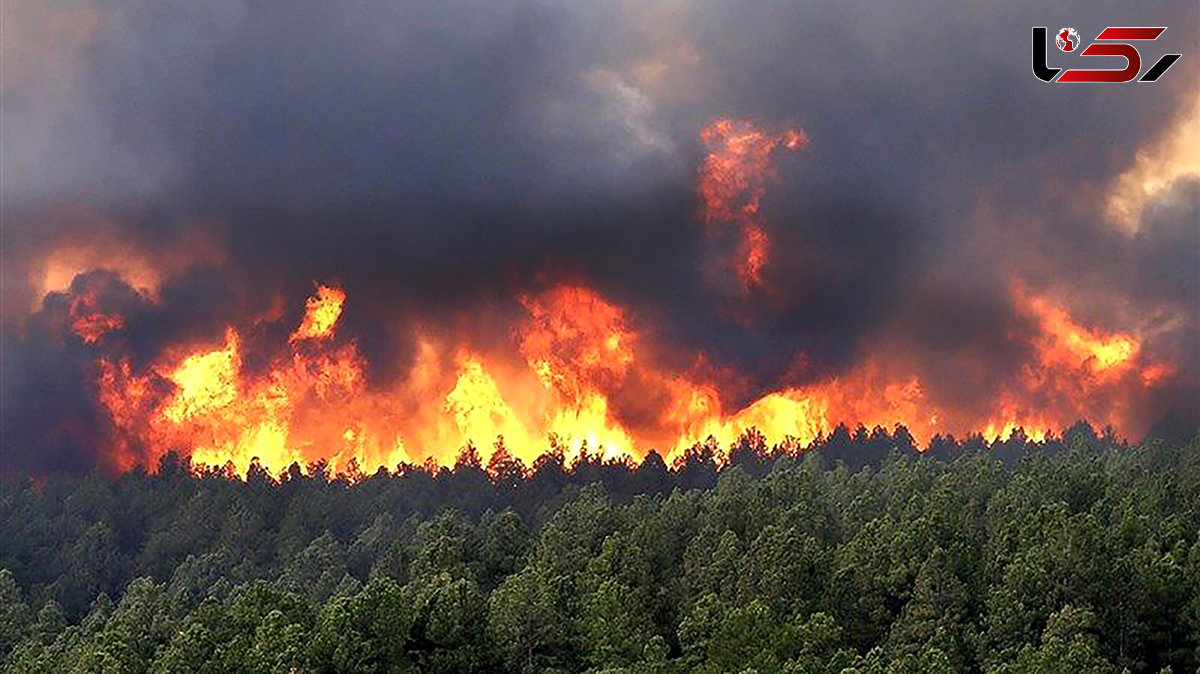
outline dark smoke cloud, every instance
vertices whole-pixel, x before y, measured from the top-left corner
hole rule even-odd
[[[1016,276],[1075,297],[1101,323],[1135,305],[1178,317],[1150,345],[1187,362],[1184,388],[1167,405],[1194,409],[1198,314],[1197,188],[1178,186],[1169,207],[1152,207],[1134,238],[1118,232],[1104,215],[1104,190],[1196,95],[1199,7],[1186,0],[1147,4],[1072,2],[1049,9],[1037,3],[819,3],[450,1],[426,5],[379,0],[353,2],[55,3],[20,0],[5,5],[5,224],[4,465],[22,471],[85,469],[96,463],[86,435],[104,426],[82,385],[87,352],[53,329],[62,298],[49,297],[31,318],[30,260],[57,242],[106,222],[128,239],[164,247],[199,229],[221,243],[228,258],[170,277],[154,307],[135,310],[122,340],[132,356],[147,361],[167,342],[218,339],[224,322],[267,308],[274,296],[302,297],[316,280],[337,279],[350,295],[345,321],[370,357],[377,382],[396,375],[411,351],[402,325],[411,317],[451,324],[471,315],[481,334],[504,340],[504,318],[520,312],[513,295],[565,279],[584,281],[626,305],[685,367],[695,352],[747,376],[738,403],[769,389],[841,371],[881,342],[916,353],[936,400],[972,402],[1003,384],[1029,352],[1009,336],[1029,327],[1011,306],[1009,282]],[[697,215],[698,130],[717,117],[745,117],[769,128],[804,126],[813,141],[804,151],[776,157],[780,178],[768,188],[764,217],[774,246],[764,295],[733,311],[741,297],[715,287],[703,273],[711,253]],[[1185,56],[1158,84],[1047,86],[1029,74],[1029,27],[1074,25],[1086,38],[1108,25],[1168,25],[1162,46]]]

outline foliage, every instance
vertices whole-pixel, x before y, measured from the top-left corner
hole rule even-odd
[[[938,439],[936,452],[916,453],[906,431],[839,432],[805,452],[766,447],[753,433],[727,454],[699,445],[670,468],[654,453],[639,465],[585,458],[566,466],[560,455],[546,455],[529,470],[507,454],[484,465],[467,455],[454,470],[405,467],[395,473],[341,476],[297,468],[278,478],[254,471],[243,481],[218,471],[190,472],[174,456],[154,473],[0,480],[0,662],[5,672],[796,672],[991,672],[1013,674],[1044,672],[1195,671],[1200,659],[1200,437],[1184,445],[1150,441],[1130,447],[1079,426],[1060,441],[987,444]]]

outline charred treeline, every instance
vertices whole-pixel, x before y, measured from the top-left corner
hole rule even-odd
[[[485,466],[468,447],[454,468],[402,467],[394,472],[331,475],[321,464],[275,476],[254,468],[242,479],[220,470],[194,471],[170,454],[153,473],[5,480],[0,501],[0,645],[7,671],[627,671],[843,671],[1106,671],[1118,669],[1191,671],[1197,664],[1200,612],[1200,441],[1127,445],[1080,424],[1062,439],[1033,444],[1018,435],[1004,443],[942,440],[919,453],[903,431],[841,430],[801,452],[748,433],[733,447],[697,446],[669,466],[655,453],[636,465],[582,456],[569,464],[552,452],[527,468],[498,450]]]

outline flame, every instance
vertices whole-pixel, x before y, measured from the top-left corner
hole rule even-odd
[[[365,387],[364,363],[354,343],[309,349],[298,339],[289,340],[290,352],[276,357],[266,373],[248,377],[243,362],[241,334],[232,325],[226,331],[224,344],[214,349],[202,349],[157,363],[146,374],[130,373],[128,361],[101,361],[100,399],[127,447],[140,448],[148,461],[174,447],[188,450],[194,462],[216,465],[230,463],[243,471],[254,457],[270,469],[281,470],[291,463],[325,459],[333,466],[347,466],[353,460],[362,465],[392,465],[407,458],[392,415]],[[344,293],[322,285],[308,304],[308,312],[296,333],[304,339],[330,339]],[[169,395],[129,395],[131,388],[145,388],[147,379],[160,380]]]
[[[758,286],[762,284],[762,272],[768,257],[770,242],[765,232],[756,225],[746,225],[742,231],[743,239],[738,252],[738,261],[736,267],[737,274],[743,283],[743,287]]]
[[[125,326],[124,316],[114,313],[106,313],[100,310],[99,303],[94,290],[89,288],[73,297],[70,305],[71,331],[86,343],[91,344],[96,344],[108,333],[121,329]]]
[[[227,326],[221,343],[174,345],[154,362],[140,367],[109,338],[125,328],[125,317],[102,307],[90,286],[71,284],[68,329],[96,351],[98,400],[113,429],[108,456],[113,469],[155,464],[158,456],[176,448],[196,462],[242,473],[255,461],[273,472],[318,461],[354,474],[414,462],[453,463],[461,448],[479,448],[482,460],[500,449],[527,463],[551,447],[569,460],[582,454],[620,460],[656,448],[676,457],[699,443],[728,447],[753,428],[771,442],[798,448],[833,434],[838,425],[892,428],[902,424],[919,444],[937,435],[979,433],[994,441],[1022,429],[1028,438],[1042,439],[1082,418],[1098,419],[1126,432],[1138,431],[1137,393],[1170,381],[1175,369],[1150,357],[1138,334],[1086,326],[1063,305],[1014,281],[1010,300],[1032,328],[1008,339],[1028,356],[1010,376],[989,384],[986,404],[967,408],[921,379],[917,365],[886,344],[875,345],[853,366],[836,375],[762,391],[742,404],[733,404],[702,352],[687,367],[638,323],[641,318],[593,288],[572,282],[517,296],[513,307],[523,311],[506,342],[473,343],[470,335],[443,332],[415,321],[411,326],[415,356],[407,372],[388,384],[371,384],[369,364],[353,338],[339,333],[348,293],[336,284],[318,283],[284,344],[269,344],[263,335],[283,335],[281,331],[257,329],[287,317],[287,298],[238,325]],[[771,242],[759,214],[776,149],[800,149],[809,141],[801,129],[768,134],[747,122],[719,120],[701,133],[709,150],[699,175],[704,217],[711,226],[734,225],[740,238],[733,265],[744,290],[761,286]],[[136,282],[145,271],[135,264],[126,270]],[[147,303],[157,301],[152,293],[137,291]]]
[[[1076,420],[1099,415],[1117,428],[1130,429],[1136,427],[1130,404],[1131,393],[1159,385],[1174,372],[1170,366],[1150,359],[1144,352],[1140,339],[1132,333],[1085,327],[1065,309],[1045,297],[1033,294],[1022,283],[1013,283],[1012,297],[1017,310],[1034,321],[1036,329],[1030,341],[1034,358],[1022,366],[1016,383],[1007,390],[1002,391],[993,404],[995,411],[984,426],[984,436],[991,438],[1006,436],[1020,427],[1035,441],[1046,437],[1052,429],[1065,427]]]
[[[831,434],[839,423],[888,428],[903,424],[916,438],[927,439],[940,430],[935,417],[924,411],[930,404],[923,392],[919,379],[914,376],[893,380],[884,377],[877,363],[869,362],[844,375],[803,387],[792,387],[765,395],[730,415],[721,415],[717,391],[711,386],[688,390],[686,384],[678,383],[676,400],[682,403],[687,421],[675,448],[682,449],[712,438],[727,447],[749,430],[758,429],[770,442],[806,445]]]
[[[551,443],[569,459],[584,452],[617,460],[656,447],[676,456],[693,445],[710,442],[727,447],[752,428],[772,442],[801,446],[830,435],[839,424],[892,428],[903,424],[919,443],[939,434],[981,433],[991,441],[1021,430],[1037,441],[1098,409],[1119,427],[1129,427],[1128,386],[1151,386],[1171,375],[1170,367],[1147,360],[1135,335],[1086,327],[1062,307],[1014,283],[1013,302],[1033,321],[1032,358],[980,416],[930,398],[920,378],[899,360],[870,357],[842,375],[766,393],[738,409],[727,409],[717,384],[699,370],[680,372],[659,365],[655,346],[642,336],[626,310],[587,287],[573,283],[518,297],[525,312],[508,353],[487,352],[427,335],[417,336],[417,354],[410,372],[389,388],[368,387],[365,361],[354,342],[336,335],[345,291],[319,284],[298,327],[264,372],[246,372],[243,335],[230,325],[221,345],[178,352],[140,372],[125,358],[101,358],[98,377],[99,398],[117,432],[111,455],[117,469],[148,462],[172,447],[189,452],[193,461],[243,471],[255,460],[274,472],[324,459],[333,469],[374,469],[422,460],[451,464],[459,447],[475,446],[486,461],[498,437],[511,455],[528,462]],[[630,401],[640,401],[639,415],[628,415]]]
[[[520,332],[522,354],[546,386],[554,388],[571,400],[579,398],[591,383],[605,379],[613,380],[624,376],[634,361],[633,345],[635,337],[627,325],[624,313],[589,289],[581,286],[562,286],[538,296],[524,295],[521,300],[529,315]]]
[[[524,445],[528,440],[527,432],[513,410],[505,401],[494,378],[486,371],[482,362],[477,356],[468,352],[461,352],[457,358],[459,374],[453,388],[444,397],[443,410],[452,416],[464,443],[485,442],[498,437],[507,437]]]
[[[238,334],[231,328],[226,331],[226,345],[221,349],[187,356],[168,378],[176,385],[175,394],[162,410],[163,417],[172,422],[177,423],[224,408],[235,402],[238,393],[239,375],[241,365]]]
[[[342,313],[342,307],[346,297],[345,293],[339,288],[322,285],[318,285],[316,295],[308,299],[306,303],[306,312],[303,320],[299,327],[291,334],[290,341],[296,341],[308,339],[325,339],[333,335],[333,329]]]
[[[106,453],[107,458],[112,467],[124,471],[144,463],[139,445],[140,439],[148,434],[148,423],[158,396],[158,379],[151,374],[135,372],[128,357],[115,360],[101,359],[98,363],[98,396],[101,407],[107,411],[113,425],[118,431]]]
[[[1083,366],[1093,373],[1109,376],[1119,375],[1129,366],[1140,351],[1141,345],[1132,335],[1120,332],[1107,334],[1081,326],[1062,308],[1052,305],[1046,299],[1028,295],[1026,291],[1019,288],[1014,291],[1019,307],[1022,307],[1040,323],[1040,338],[1037,344],[1039,358],[1045,367],[1060,364],[1071,366]]]
[[[744,290],[762,285],[762,272],[768,258],[769,239],[761,223],[759,213],[767,181],[775,176],[770,160],[772,153],[779,147],[789,150],[798,150],[809,142],[804,130],[790,129],[774,134],[765,133],[749,122],[724,119],[712,123],[701,131],[701,139],[709,150],[699,170],[699,194],[702,201],[703,218],[711,225],[722,223],[739,227],[741,240],[732,266]]]

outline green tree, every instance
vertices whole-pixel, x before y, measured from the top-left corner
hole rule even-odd
[[[30,627],[31,618],[30,613],[19,588],[11,573],[6,569],[0,568],[0,663],[17,644],[23,639]]]
[[[308,647],[308,662],[318,671],[341,672],[408,672],[412,666],[406,652],[414,620],[413,614],[403,595],[402,588],[393,580],[386,578],[374,578],[355,596],[334,597],[318,614]]]
[[[508,671],[532,672],[548,667],[569,665],[574,659],[574,644],[569,626],[570,616],[563,605],[551,578],[538,568],[527,568],[505,580],[491,595],[488,606],[488,635],[499,657]]]

